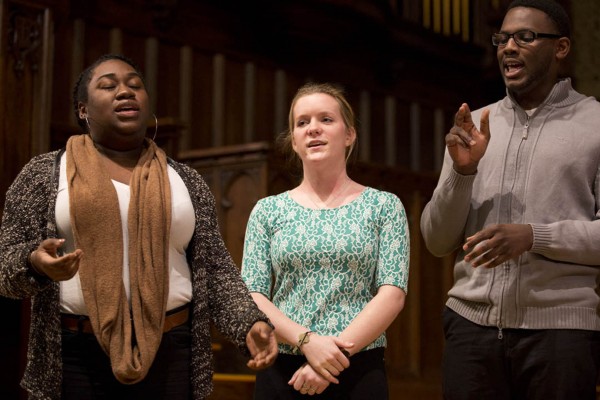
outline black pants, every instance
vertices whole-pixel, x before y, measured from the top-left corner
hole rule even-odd
[[[499,329],[474,324],[446,307],[443,318],[446,341],[443,362],[443,384],[444,398],[450,400],[480,399],[493,400],[523,399],[592,400],[596,399],[595,388],[600,366],[600,332],[580,330],[545,330],[503,329],[503,339],[498,338]]]
[[[120,383],[113,375],[108,356],[104,353],[93,334],[79,333],[62,329],[62,354],[63,366],[62,399],[69,400],[92,400],[107,399],[111,400],[126,399],[153,399],[186,400],[191,399],[190,369],[191,365],[191,341],[190,328],[187,323],[175,328],[164,334],[154,361],[145,379],[137,384],[127,385]]]
[[[338,376],[339,384],[330,384],[322,394],[310,396],[302,394],[287,383],[295,372],[306,362],[306,358],[302,356],[280,354],[272,367],[257,373],[255,392],[255,400],[312,399],[359,400],[383,400],[388,399],[388,389],[384,361],[384,348],[378,348],[357,353],[350,358],[350,367],[346,369]]]

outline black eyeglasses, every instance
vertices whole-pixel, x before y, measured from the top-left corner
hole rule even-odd
[[[511,34],[502,32],[492,34],[492,44],[497,47],[500,46],[505,46],[508,42],[510,38],[513,38],[517,45],[522,46],[529,44],[533,42],[539,38],[559,38],[563,36],[557,34],[541,33],[534,32],[530,30],[521,30]]]

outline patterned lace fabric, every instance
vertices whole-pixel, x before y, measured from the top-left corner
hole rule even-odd
[[[316,210],[304,207],[295,202],[287,192],[260,200],[254,208],[247,226],[242,274],[250,291],[264,294],[283,312],[294,321],[321,335],[339,335],[374,296],[379,286],[392,285],[407,290],[409,270],[409,234],[405,210],[398,197],[390,193],[367,187],[361,195],[350,203],[337,208]],[[385,333],[364,349],[382,347],[386,345]],[[280,353],[294,354],[291,346],[280,344]]]

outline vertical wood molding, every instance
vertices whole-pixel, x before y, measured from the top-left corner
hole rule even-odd
[[[371,156],[371,100],[370,93],[364,89],[360,94],[359,105],[359,113],[360,129],[358,143],[360,150],[358,156],[361,161],[366,161],[370,160]]]
[[[287,125],[287,120],[286,116],[288,104],[287,105],[286,90],[286,74],[284,70],[278,69],[275,73],[275,86],[274,121],[273,132],[275,136],[284,130]]]
[[[572,21],[578,21],[572,24],[572,46],[571,50],[572,54],[569,55],[571,65],[576,79],[574,83],[577,90],[587,95],[596,97],[600,101],[600,32],[598,28],[600,25],[600,2],[596,1],[571,1],[571,15]]]
[[[420,105],[414,102],[410,104],[410,113],[409,111],[410,119],[410,169],[413,171],[420,171],[420,144],[421,126],[420,117],[421,119]]]
[[[213,146],[222,146],[224,143],[224,133],[225,94],[225,56],[222,54],[215,54],[213,61],[214,76],[213,87],[213,99],[212,128],[212,142]]]
[[[4,121],[3,126],[6,134],[14,134],[16,130],[22,137],[17,142],[18,148],[10,150],[17,154],[19,167],[26,162],[30,156],[47,151],[49,147],[50,112],[52,81],[53,27],[52,14],[49,8],[42,6],[37,6],[8,1],[3,7],[3,12],[7,12],[6,41],[7,39],[5,66],[12,65],[11,70],[6,69],[2,78],[7,92],[11,92],[19,85],[19,107],[26,109],[19,109],[17,114],[10,113],[2,116]],[[24,120],[18,116],[19,112],[30,116]],[[6,95],[4,101],[11,97]]]
[[[414,376],[418,377],[421,373],[421,322],[422,318],[421,311],[421,287],[422,265],[423,261],[422,256],[420,223],[420,219],[423,207],[421,195],[420,191],[413,191],[411,201],[410,207],[407,214],[409,226],[410,244],[410,265],[418,267],[410,269],[410,299],[405,303],[409,313],[407,335],[408,333],[408,365],[410,373]]]
[[[443,162],[445,143],[445,129],[444,113],[442,109],[436,108],[434,111],[434,133],[433,144],[434,148],[432,150],[434,154],[434,167],[436,172],[442,171],[441,170]]]
[[[384,131],[385,139],[385,164],[389,166],[394,166],[396,162],[396,100],[394,96],[385,96],[385,108],[384,113],[385,117],[385,133]]]
[[[255,137],[254,125],[255,121],[255,108],[256,86],[256,69],[253,63],[249,62],[245,64],[244,75],[244,126],[243,139],[246,144],[254,141]]]
[[[146,89],[148,93],[150,101],[150,107],[153,113],[156,113],[158,97],[157,89],[158,69],[158,49],[159,45],[158,40],[154,37],[148,37],[145,42],[145,64],[144,73],[146,84]]]
[[[33,119],[32,124],[32,137],[31,150],[32,154],[40,154],[48,151],[50,146],[50,121],[51,105],[52,83],[52,65],[54,48],[53,31],[53,23],[52,14],[50,9],[44,9],[43,14],[42,37],[42,42],[38,72],[34,77],[34,88],[37,88],[37,92],[34,96],[33,109],[33,115],[38,117]]]
[[[123,41],[122,34],[122,30],[118,28],[112,28],[109,33],[109,52],[115,54],[121,54],[123,50],[122,41]]]
[[[86,28],[84,20],[79,18],[73,21],[73,46],[71,56],[71,69],[70,74],[71,78],[71,82],[75,83],[80,73],[84,67],[85,41],[85,28]],[[77,126],[77,121],[73,112],[69,114],[69,121],[73,126]]]
[[[185,45],[180,50],[180,70],[179,93],[179,117],[185,128],[182,129],[179,144],[179,151],[190,148],[191,146],[191,131],[188,127],[191,125],[192,111],[192,94],[193,72],[193,51],[191,46]]]

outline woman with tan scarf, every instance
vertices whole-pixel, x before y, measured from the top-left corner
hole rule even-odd
[[[250,358],[248,366],[255,369],[265,368],[273,362],[277,353],[272,326],[251,299],[220,237],[212,195],[197,172],[168,158],[152,140],[145,138],[147,122],[151,114],[148,98],[141,72],[130,59],[116,55],[105,55],[82,73],[73,93],[77,119],[86,133],[70,138],[65,149],[36,157],[25,167],[8,191],[0,239],[0,295],[16,298],[32,297],[31,331],[27,367],[22,383],[33,399],[135,398],[202,399],[212,390],[210,320]]]

